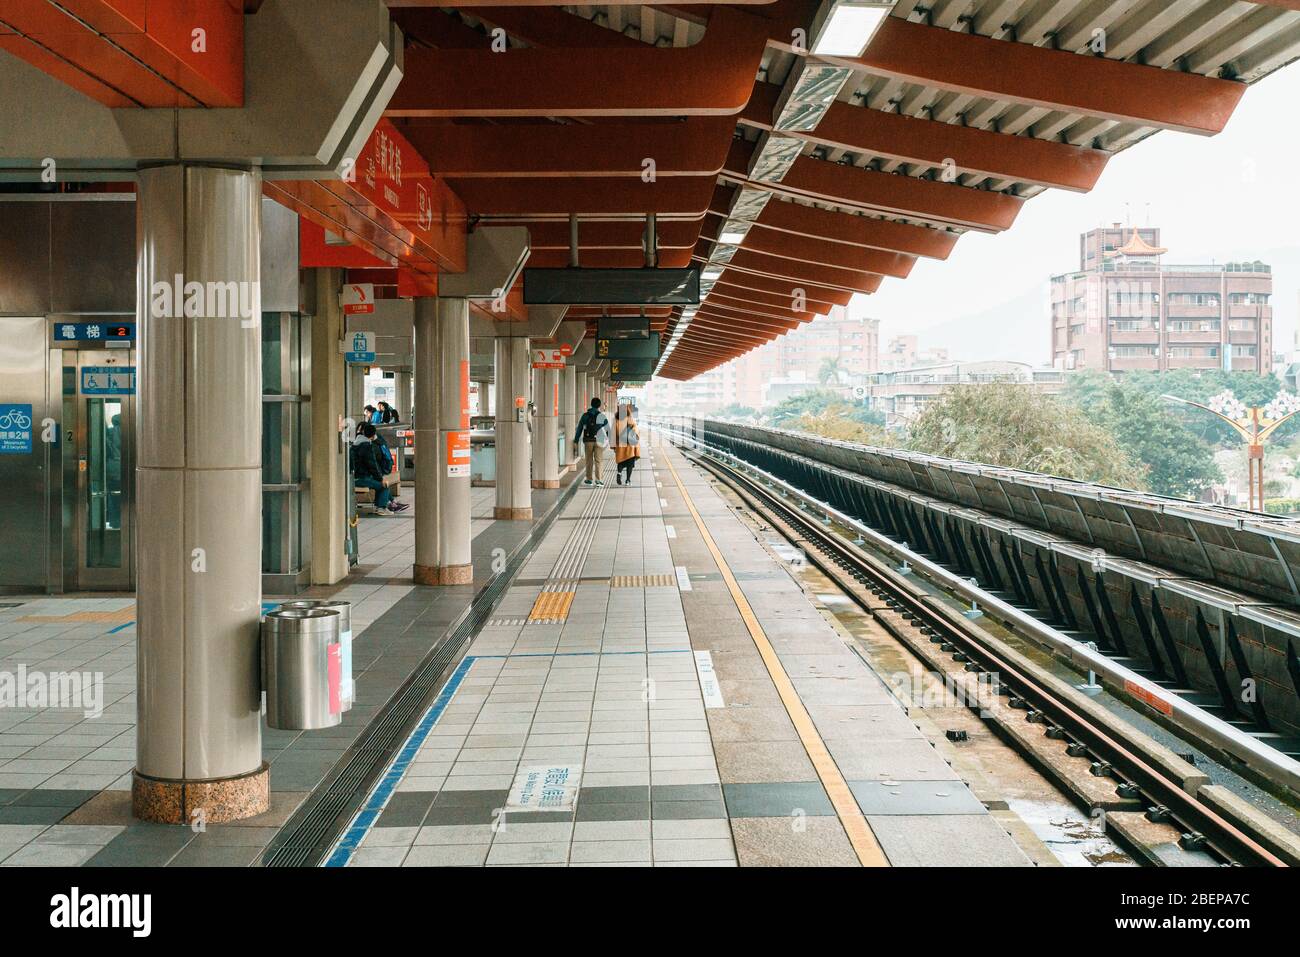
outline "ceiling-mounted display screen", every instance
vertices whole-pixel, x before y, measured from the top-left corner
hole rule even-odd
[[[653,374],[656,360],[652,359],[611,359],[609,373],[611,377],[621,379],[633,378],[638,379],[648,378]]]
[[[660,351],[660,338],[656,336],[652,338],[618,340],[598,338],[596,344],[595,354],[597,358],[641,359],[658,359]]]
[[[524,268],[523,273],[523,297],[525,305],[687,305],[700,303],[700,278],[698,266],[681,268]]]
[[[606,340],[647,339],[651,336],[651,328],[650,319],[643,317],[617,317],[603,316],[598,319],[597,326],[597,338]]]

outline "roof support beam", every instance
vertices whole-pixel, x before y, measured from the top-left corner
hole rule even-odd
[[[879,288],[882,277],[876,274],[843,270],[753,253],[740,248],[726,265],[728,271],[745,273],[787,282],[790,289],[806,288],[810,285],[820,287],[824,290],[839,290],[849,294],[856,292],[870,294]]]
[[[858,153],[869,154],[907,163],[943,168],[950,163],[954,174],[977,173],[997,178],[1085,192],[1094,187],[1109,157],[1102,151],[1025,136],[1014,136],[851,105],[838,100],[831,103],[815,129],[808,131],[781,130],[779,134]],[[739,122],[771,132],[774,114],[781,92],[780,86],[759,82]]]
[[[789,306],[796,298],[796,288],[802,289],[804,293],[803,297],[809,309],[817,311],[816,304],[847,306],[852,297],[852,292],[825,288],[810,284],[801,284],[735,269],[728,268],[722,274],[714,288],[725,285],[769,294],[782,300]]]
[[[759,215],[755,225],[781,233],[798,235],[824,241],[904,253],[941,260],[946,259],[954,246],[959,234],[950,231],[874,218],[800,204],[775,197]],[[710,209],[712,213],[725,216],[725,210]]]
[[[658,48],[640,43],[637,48],[527,48],[495,53],[490,50],[408,50],[404,62],[405,76],[387,107],[386,115],[437,117],[474,116],[576,116],[736,115],[748,101],[766,43],[767,21],[725,7],[713,11],[703,41],[691,47]]]
[[[448,182],[472,214],[521,217],[576,214],[580,216],[611,215],[642,215],[653,212],[662,217],[698,220],[708,208],[715,181],[712,177],[666,177],[647,184],[639,178],[573,177],[561,179],[544,178],[454,179]]]
[[[643,252],[618,249],[594,249],[581,254],[579,262],[581,267],[602,268],[637,268],[646,265]],[[569,265],[568,251],[533,250],[528,259],[528,266],[543,268],[563,268]],[[683,268],[691,264],[692,254],[691,250],[676,249],[672,250],[660,250],[659,268]]]
[[[783,315],[797,315],[792,308],[792,303],[789,297],[781,298],[755,291],[732,286],[728,284],[716,283],[710,292],[707,300],[710,304],[727,305],[740,309],[748,309],[766,314]],[[806,305],[810,318],[827,314],[833,306],[809,301]]]
[[[632,122],[612,124],[576,124],[496,125],[411,122],[398,126],[437,173],[454,178],[543,177],[643,177],[649,169],[657,177],[716,175],[723,168],[735,123],[730,117],[693,117],[681,122]]]
[[[737,182],[776,193],[813,199],[851,208],[867,209],[939,223],[948,223],[991,232],[1003,231],[1012,224],[1024,201],[1018,197],[946,183],[881,172],[804,157],[798,157],[780,182],[749,180],[749,161],[754,145],[734,139],[723,175]]]
[[[962,33],[890,17],[881,24],[864,54],[857,58],[817,57],[822,61],[955,92],[1141,125],[1207,135],[1222,131],[1245,90],[1246,84],[1182,72]]]
[[[748,251],[801,262],[903,278],[908,276],[915,262],[915,257],[902,254],[824,241],[806,236],[777,232],[773,230],[751,228],[746,234],[741,247]]]
[[[727,269],[745,271],[787,280],[798,285],[809,283],[829,288],[870,294],[878,289],[882,279],[879,274],[841,269],[757,253],[740,248],[726,264]]]
[[[601,248],[643,250],[644,223],[640,221],[587,221],[579,224],[579,242],[580,260],[582,250]],[[657,246],[658,250],[693,249],[699,237],[701,220],[664,221],[660,220],[656,228]],[[567,222],[544,221],[540,222],[526,222],[531,236],[533,250],[569,250],[569,228]]]

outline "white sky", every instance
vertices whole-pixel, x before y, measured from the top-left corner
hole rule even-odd
[[[982,329],[963,330],[983,338],[999,336],[999,319],[988,310],[1041,289],[1042,334],[1025,343],[1022,322],[1016,335],[1004,336],[1005,357],[1048,363],[1047,286],[1050,275],[1077,269],[1080,232],[1117,221],[1161,227],[1167,263],[1260,259],[1274,264],[1274,341],[1279,351],[1291,352],[1300,295],[1300,183],[1296,179],[1300,153],[1300,63],[1290,65],[1249,88],[1225,130],[1213,138],[1163,131],[1112,157],[1093,191],[1084,195],[1053,188],[1027,201],[1010,229],[996,237],[972,232],[960,238],[947,262],[919,259],[908,280],[886,279],[876,295],[854,297],[853,314],[882,318],[881,341],[908,332],[919,334],[921,348],[944,347],[946,334],[926,336],[926,330],[944,322],[977,316]],[[962,346],[957,345],[952,358],[961,359]]]

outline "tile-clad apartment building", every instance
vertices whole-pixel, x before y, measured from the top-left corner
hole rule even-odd
[[[1182,265],[1164,263],[1159,228],[1117,225],[1093,230],[1081,235],[1080,270],[1052,277],[1051,294],[1053,365],[1063,369],[1094,369],[1117,373],[1135,370],[1197,369],[1272,372],[1272,278],[1270,266],[1257,262]]]

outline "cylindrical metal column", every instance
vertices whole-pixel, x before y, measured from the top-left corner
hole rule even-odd
[[[532,520],[530,477],[530,433],[527,421],[530,363],[529,340],[524,337],[499,337],[495,339],[496,431],[496,503],[493,514],[497,519],[518,520]]]
[[[414,352],[415,404],[413,412],[415,451],[416,499],[414,510],[415,534],[413,580],[421,584],[436,585],[440,553],[439,544],[439,514],[442,508],[439,469],[442,456],[440,452],[440,394],[437,379],[441,356],[441,325],[438,320],[438,301],[430,296],[414,299],[414,321],[415,329]]]
[[[559,423],[559,465],[562,469],[567,467],[574,461],[573,440],[577,422],[576,405],[577,379],[578,375],[573,365],[567,364],[560,374]]]
[[[470,350],[468,300],[457,298],[438,298],[437,303],[440,345],[439,433],[437,482],[440,488],[438,517],[439,538],[437,584],[467,584],[473,581],[471,546],[470,407],[469,402]]]
[[[139,170],[137,195],[138,305],[137,495],[139,515],[148,516],[138,527],[137,658],[137,761],[133,784],[133,811],[142,819],[172,823],[217,822],[257,815],[269,809],[268,770],[262,759],[260,733],[259,626],[261,593],[261,301],[260,297],[261,175],[254,171],[173,165]]]
[[[533,373],[533,391],[536,413],[533,425],[532,448],[532,488],[554,489],[559,487],[558,431],[559,380],[560,369],[535,369]]]
[[[491,384],[486,380],[482,380],[477,383],[478,393],[478,415],[485,416],[492,414],[490,399]]]

